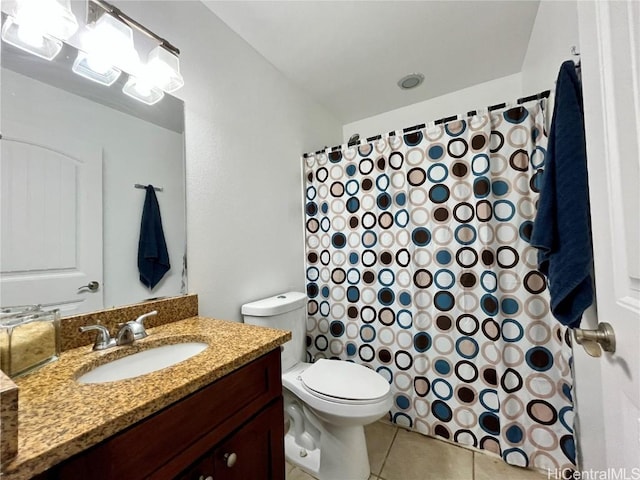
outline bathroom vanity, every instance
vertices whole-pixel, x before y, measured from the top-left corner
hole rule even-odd
[[[131,346],[96,352],[85,346],[64,352],[59,360],[16,382],[20,389],[20,423],[18,456],[4,467],[2,479],[135,479],[139,478],[199,480],[212,479],[284,479],[283,421],[280,346],[290,338],[290,332],[198,317],[194,317],[150,329],[148,337]],[[99,365],[133,352],[157,346],[190,341],[206,342],[209,346],[206,350],[176,365],[132,379],[93,384],[80,384],[76,378]]]
[[[231,479],[278,479],[283,468],[283,420],[280,377],[279,350],[275,349],[247,365],[120,433],[56,466],[37,478],[46,479],[68,479],[89,478],[93,479],[158,478],[200,479],[209,477]]]

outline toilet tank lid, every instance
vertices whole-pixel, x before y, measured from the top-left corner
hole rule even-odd
[[[307,297],[305,293],[295,292],[288,292],[249,303],[242,306],[241,311],[242,315],[261,316],[271,316],[291,311],[306,305]]]

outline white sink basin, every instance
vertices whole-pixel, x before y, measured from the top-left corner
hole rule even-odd
[[[110,362],[97,367],[78,378],[79,383],[100,383],[116,381],[135,377],[150,373],[179,363],[201,352],[207,348],[208,344],[200,342],[188,342],[161,346],[142,351]]]

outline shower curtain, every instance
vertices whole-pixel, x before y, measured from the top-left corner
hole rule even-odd
[[[389,420],[419,432],[499,454],[509,464],[555,470],[575,469],[570,336],[551,316],[545,278],[537,271],[536,250],[529,243],[545,159],[544,100],[539,100],[405,133],[398,131],[368,143],[306,155],[303,160],[305,201],[306,283],[308,298],[307,359],[336,358],[360,363],[373,369],[389,380],[394,398]]]

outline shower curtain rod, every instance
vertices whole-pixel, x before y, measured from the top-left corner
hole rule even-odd
[[[550,97],[550,90],[546,90],[536,94],[520,98],[519,98],[516,103],[521,104],[534,100],[538,100]],[[316,154],[316,155],[327,151],[332,152],[342,149],[344,144],[335,146],[330,149],[326,147],[313,153],[304,153],[302,158],[306,158],[311,155]],[[453,115],[455,116],[446,117],[436,120],[433,124],[438,125],[458,119],[458,115]],[[425,123],[420,124],[405,128],[401,131],[404,133],[408,133],[412,131],[421,129],[426,127]],[[505,103],[493,105],[488,107],[487,111],[492,111],[504,108],[508,105]],[[365,142],[368,143],[381,139],[383,135],[379,135],[367,138]],[[476,114],[476,109],[471,111],[467,112],[467,116],[472,116]],[[396,135],[396,131],[390,131],[387,136],[391,137]],[[358,144],[360,142],[356,141],[347,144],[347,146],[353,146]]]

